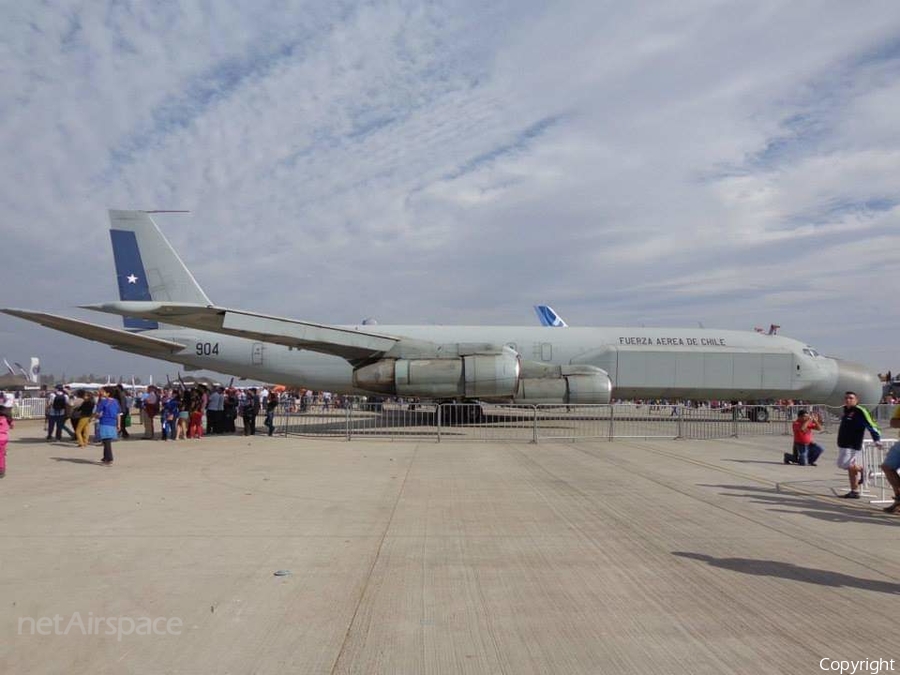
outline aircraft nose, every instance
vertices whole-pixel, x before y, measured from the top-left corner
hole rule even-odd
[[[869,406],[876,405],[881,402],[883,386],[877,375],[862,365],[844,360],[836,359],[838,372],[836,384],[829,399],[829,404],[838,406],[843,405],[843,398],[846,391],[855,391],[860,403]]]

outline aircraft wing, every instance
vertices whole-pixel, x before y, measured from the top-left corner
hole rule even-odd
[[[213,306],[174,303],[130,301],[81,306],[86,309],[121,315],[160,321],[166,323],[272,343],[339,356],[353,364],[361,363],[379,358],[400,342],[400,338],[373,333]]]
[[[56,315],[39,312],[16,309],[1,309],[3,313],[37,323],[44,326],[93,341],[103,343],[120,350],[153,356],[162,356],[168,353],[177,353],[186,347],[178,342],[149,336]]]

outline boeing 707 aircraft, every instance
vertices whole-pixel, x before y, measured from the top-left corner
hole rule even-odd
[[[612,399],[683,398],[755,401],[788,398],[841,406],[844,390],[854,390],[865,403],[878,403],[882,391],[877,376],[858,364],[823,356],[802,342],[778,335],[696,328],[575,327],[550,331],[541,326],[334,326],[214,306],[146,211],[110,211],[112,244],[121,300],[85,307],[126,317],[124,330],[30,310],[4,309],[5,313],[133,353],[238,376],[348,394],[384,394],[448,400],[476,400],[530,403],[607,403]]]

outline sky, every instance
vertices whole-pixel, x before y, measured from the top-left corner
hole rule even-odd
[[[879,372],[900,370],[898,279],[900,247],[900,3],[834,0],[669,1],[321,2],[71,2],[0,4],[0,197],[3,306],[49,311],[114,326],[117,319],[77,309],[77,305],[117,299],[106,209],[185,209],[190,214],[159,214],[155,220],[215,304],[328,323],[349,324],[372,316],[380,323],[535,325],[532,304],[551,304],[571,326],[678,326],[745,330],[779,324],[782,334],[805,341],[823,353],[857,361]],[[22,363],[39,355],[44,373],[176,376],[179,366],[125,354],[0,314],[0,357]]]

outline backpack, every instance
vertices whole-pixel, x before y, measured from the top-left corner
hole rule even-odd
[[[52,409],[58,412],[65,411],[66,407],[66,396],[61,393],[57,393],[54,397],[52,404]]]

